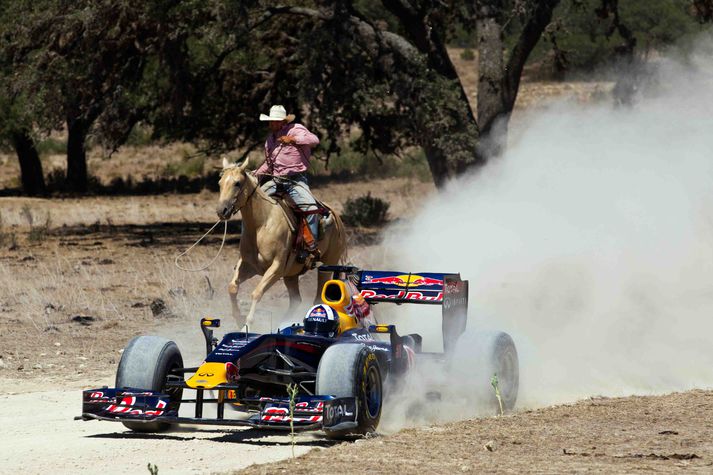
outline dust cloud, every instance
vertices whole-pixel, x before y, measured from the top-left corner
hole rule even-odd
[[[681,60],[658,59],[632,107],[615,107],[610,99],[589,105],[572,101],[557,102],[521,120],[505,155],[477,173],[452,183],[442,195],[424,200],[424,210],[413,220],[392,230],[386,244],[394,254],[388,262],[400,270],[460,272],[470,283],[469,325],[465,343],[476,329],[499,329],[513,335],[520,357],[519,409],[574,401],[591,396],[618,396],[713,388],[713,134],[713,41],[707,46]],[[440,318],[422,317],[419,309],[416,319],[430,322],[431,330],[423,339],[440,338]],[[475,362],[464,358],[457,373],[464,375]],[[461,419],[468,408],[460,405],[458,413],[438,418]],[[465,381],[448,381],[452,393]]]

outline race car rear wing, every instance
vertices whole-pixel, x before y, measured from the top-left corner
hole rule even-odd
[[[468,281],[460,279],[460,274],[452,273],[409,273],[390,271],[361,270],[352,266],[320,266],[320,283],[330,278],[349,279],[356,285],[361,295],[370,303],[388,302],[399,304],[408,303],[442,305],[444,347],[447,350],[465,330],[467,319],[468,293]]]

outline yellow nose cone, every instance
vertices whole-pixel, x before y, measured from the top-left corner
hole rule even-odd
[[[212,362],[201,365],[194,375],[186,381],[187,386],[196,389],[211,389],[219,385],[227,382],[227,372],[225,363],[220,363]]]

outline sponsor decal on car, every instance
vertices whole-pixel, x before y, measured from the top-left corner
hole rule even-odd
[[[388,286],[393,285],[401,287],[421,287],[438,286],[442,287],[444,283],[442,279],[433,278],[431,277],[413,274],[403,274],[401,275],[395,275],[380,277],[375,277],[368,275],[365,276],[364,283],[371,285],[376,284],[380,284]]]
[[[389,299],[402,300],[425,301],[430,301],[439,302],[443,300],[443,292],[432,293],[428,294],[420,291],[403,291],[393,292],[365,289],[361,291],[361,295],[366,299]]]

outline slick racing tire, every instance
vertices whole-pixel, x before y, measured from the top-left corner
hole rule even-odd
[[[134,388],[162,392],[171,396],[171,402],[166,409],[178,411],[182,394],[182,388],[165,389],[165,384],[168,376],[172,370],[183,367],[183,360],[180,352],[175,342],[156,336],[139,336],[130,340],[123,353],[117,370],[116,383],[116,388]],[[171,424],[160,422],[122,422],[126,427],[136,432],[157,432],[164,431],[170,428]]]
[[[464,386],[469,388],[478,404],[488,412],[499,413],[500,407],[493,384],[493,376],[497,375],[497,385],[500,395],[504,412],[513,409],[517,399],[519,384],[519,363],[517,351],[513,340],[507,333],[498,331],[479,331],[469,335],[464,333],[458,344],[457,349],[451,364],[457,369],[454,374],[459,374]]]
[[[358,406],[357,419],[358,426],[354,429],[344,430],[325,430],[327,437],[335,439],[343,439],[375,432],[380,419],[383,400],[383,388],[381,370],[378,360],[374,352],[362,344],[354,343],[352,344],[337,344],[328,348],[323,355],[319,364],[316,382],[316,392],[320,395],[331,395],[337,397],[356,397]]]

